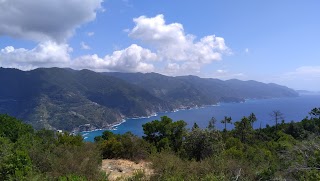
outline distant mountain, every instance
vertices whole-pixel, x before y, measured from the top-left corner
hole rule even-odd
[[[196,76],[184,76],[172,77],[154,73],[103,73],[106,75],[116,77],[141,87],[153,95],[164,100],[169,102],[175,106],[190,106],[212,104],[219,102],[240,102],[246,99],[260,99],[284,97],[293,97],[298,96],[298,93],[293,90],[286,87],[275,84],[266,84],[255,81],[242,81],[235,79],[224,81],[218,79],[206,78],[200,78]]]
[[[320,91],[315,91],[301,90],[297,90],[295,91],[301,95],[316,95],[320,94]]]
[[[120,121],[126,117],[134,117],[147,116],[157,112],[204,105],[214,104],[218,102],[238,102],[248,98],[257,98],[290,97],[299,95],[296,92],[288,88],[274,84],[266,84],[254,81],[245,81],[235,80],[223,81],[216,79],[205,79],[194,76],[189,76],[171,77],[153,73],[141,74],[143,73],[98,73],[87,70],[76,71],[71,69],[51,68],[42,68],[29,71],[22,71],[15,69],[0,68],[0,113],[6,113],[20,118],[38,129],[42,128],[72,130],[75,128],[84,127],[88,129],[101,128],[105,128]]]

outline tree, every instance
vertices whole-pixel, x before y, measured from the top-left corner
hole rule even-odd
[[[313,117],[318,117],[316,118],[320,119],[320,107],[318,108],[314,108],[311,110],[312,111],[308,113]]]
[[[276,130],[277,130],[277,126],[279,121],[284,119],[284,117],[283,113],[278,110],[274,110],[274,112],[273,110],[271,114],[270,112],[270,116],[274,119],[275,123]]]
[[[157,147],[158,151],[165,148],[168,143],[175,152],[179,150],[182,144],[183,138],[185,136],[186,130],[186,123],[182,120],[174,122],[173,123],[172,119],[166,116],[162,116],[164,117],[161,117],[161,121],[157,120],[152,121],[142,125],[145,136],[143,136],[144,139],[149,142],[153,144]]]
[[[215,129],[215,125],[217,121],[218,120],[214,117],[213,116],[210,120],[207,128],[210,130],[214,130]]]
[[[189,159],[194,159],[197,161],[199,161],[211,156],[214,154],[217,155],[223,150],[223,144],[222,144],[220,132],[216,131],[211,131],[207,129],[203,130],[201,129],[195,129],[190,132],[187,135],[183,143],[183,147],[186,154]]]
[[[16,142],[19,137],[26,134],[33,134],[34,132],[34,130],[31,125],[24,124],[19,120],[16,119],[16,118],[6,115],[0,114],[0,136],[6,137],[10,139],[12,142]]]
[[[257,121],[257,119],[254,113],[251,113],[248,118],[250,123],[251,123],[252,128],[253,127],[253,123]]]
[[[101,137],[105,140],[106,140],[116,137],[116,135],[112,132],[108,130],[107,130],[105,131],[104,131]]]
[[[243,117],[240,122],[235,122],[235,129],[236,135],[240,138],[242,142],[246,142],[247,141],[250,134],[252,133],[253,129],[251,125],[251,123],[247,117]]]
[[[83,139],[84,138],[80,135],[72,135],[66,132],[62,133],[57,134],[57,138],[56,142],[58,146],[59,144],[63,145],[69,145],[80,146],[84,144]]]
[[[196,123],[194,123],[192,129],[192,131],[199,128],[198,124]]]
[[[232,122],[232,118],[230,117],[225,116],[223,120],[221,120],[221,123],[225,124],[224,125],[224,131],[226,131],[226,125],[228,124],[232,124],[231,120]]]

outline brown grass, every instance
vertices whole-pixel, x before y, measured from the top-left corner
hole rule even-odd
[[[117,180],[125,180],[130,177],[132,177],[139,172],[143,172],[145,175],[147,181],[153,173],[153,171],[151,168],[151,163],[149,162],[141,161],[138,163],[133,162],[128,160],[118,159],[104,159],[102,162],[102,170],[105,171],[108,176],[108,180],[112,181]]]

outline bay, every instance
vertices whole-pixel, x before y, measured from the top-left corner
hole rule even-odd
[[[270,115],[271,111],[278,110],[283,113],[285,122],[300,121],[307,116],[311,109],[315,107],[320,107],[320,95],[300,95],[302,96],[291,98],[280,98],[256,100],[247,100],[242,103],[221,103],[217,105],[203,107],[185,110],[181,110],[174,112],[159,113],[155,116],[144,118],[126,119],[125,122],[115,127],[111,132],[118,134],[122,134],[129,131],[138,136],[142,136],[143,132],[142,125],[153,120],[159,120],[163,116],[167,116],[174,120],[172,121],[184,120],[190,129],[195,122],[202,128],[205,128],[208,124],[209,120],[214,117],[218,120],[216,124],[217,129],[222,130],[225,126],[219,122],[226,116],[231,116],[233,122],[240,120],[243,116],[247,116],[251,113],[255,114],[257,118],[257,123],[256,121],[253,128],[265,127],[267,124],[274,125],[274,121]],[[104,130],[97,130],[93,131],[80,133],[84,137],[85,141],[93,141],[95,136],[100,136]],[[228,125],[228,129],[233,128],[233,125]]]

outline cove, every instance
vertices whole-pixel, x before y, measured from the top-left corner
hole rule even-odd
[[[221,130],[225,127],[219,122],[226,116],[232,116],[232,122],[240,120],[243,116],[247,116],[251,113],[255,114],[257,118],[257,122],[255,122],[254,127],[259,129],[260,125],[264,128],[267,124],[274,125],[274,121],[270,115],[271,111],[278,110],[283,113],[285,122],[300,121],[308,115],[312,108],[320,107],[320,95],[300,95],[302,96],[291,98],[280,98],[256,100],[247,100],[242,103],[221,103],[217,105],[203,107],[185,110],[181,110],[174,112],[159,113],[155,116],[144,118],[126,119],[123,123],[115,127],[112,131],[113,133],[122,134],[129,131],[138,136],[143,136],[143,132],[142,125],[148,122],[158,119],[163,116],[167,116],[174,120],[172,121],[183,120],[189,125],[186,126],[190,129],[195,121],[201,128],[205,128],[208,124],[209,120],[213,117],[217,118],[216,128]],[[95,136],[100,136],[104,130],[94,130],[96,131],[84,132],[79,133],[84,137],[84,141],[93,141]],[[233,128],[233,125],[228,125],[228,129]]]

